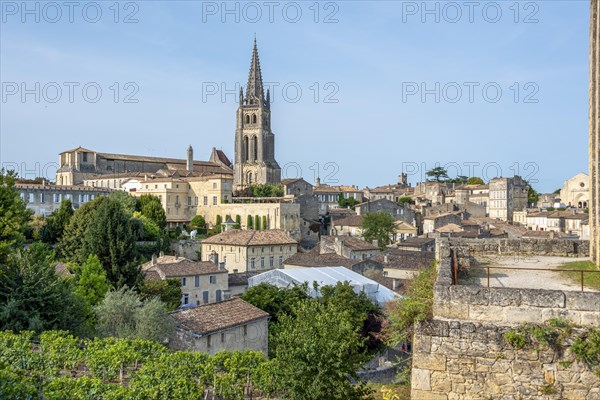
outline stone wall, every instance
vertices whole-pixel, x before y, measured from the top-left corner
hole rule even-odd
[[[436,243],[438,264],[438,274],[434,289],[433,320],[418,325],[415,331],[412,378],[412,400],[427,399],[463,400],[472,399],[600,399],[600,378],[592,373],[585,364],[575,363],[567,367],[559,362],[565,360],[548,348],[515,350],[504,341],[502,333],[526,322],[542,323],[552,318],[562,317],[578,325],[600,325],[600,293],[551,290],[542,290],[453,285],[450,254],[450,249],[463,251],[469,248],[462,239],[458,248],[455,240],[438,239]],[[480,246],[472,249],[475,254],[493,254],[503,248],[513,251],[519,248],[508,241],[504,245],[501,241],[478,240],[473,242]],[[533,255],[540,251],[557,255],[569,247],[562,241],[555,241],[558,249],[549,248],[545,245],[534,243],[525,245]],[[569,354],[568,345],[564,354]]]
[[[171,242],[170,247],[174,254],[178,255],[178,256],[187,258],[191,260],[198,261],[200,260],[200,253],[201,249],[200,240],[195,240],[190,239],[186,240],[180,240],[173,242]]]
[[[415,333],[411,400],[497,399],[506,400],[529,399],[600,400],[600,378],[596,375],[584,364],[577,362],[567,365],[560,362],[567,359],[548,347],[534,348],[527,347],[522,350],[516,350],[506,342],[503,335],[510,327],[491,324],[457,321],[435,320],[417,325]],[[568,355],[570,348],[567,344],[563,354]]]
[[[457,248],[462,254],[474,256],[481,255],[520,255],[525,256],[529,255],[550,256],[573,257],[589,257],[589,241],[585,240],[553,239],[468,239],[452,238],[449,243],[453,248]]]

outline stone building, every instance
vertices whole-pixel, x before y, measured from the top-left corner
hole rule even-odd
[[[168,347],[173,350],[192,351],[207,353],[213,355],[220,351],[240,351],[251,350],[263,352],[266,356],[268,352],[268,328],[269,314],[239,298],[232,299],[217,303],[183,308],[170,314],[176,325],[176,331],[169,340]]]
[[[318,199],[319,203],[319,214],[324,215],[331,209],[335,209],[339,208],[338,202],[340,194],[346,199],[350,198],[354,198],[358,203],[362,203],[365,199],[363,191],[354,186],[333,186],[322,184],[320,184],[320,180],[318,177],[316,186],[314,188],[314,192]]]
[[[229,215],[234,221],[239,220],[241,229],[258,229],[263,230],[265,221],[267,230],[281,230],[295,240],[300,241],[302,237],[303,220],[300,216],[300,205],[295,203],[283,200],[263,200],[259,198],[249,199],[245,202],[222,203],[211,207],[203,207],[198,210],[198,214],[203,215],[209,226],[214,226],[219,215],[224,222]],[[248,217],[252,217],[253,227],[248,227]],[[257,216],[259,223],[260,227],[257,227]]]
[[[94,199],[99,196],[107,196],[111,194],[111,189],[101,188],[94,188],[82,186],[43,184],[22,184],[16,183],[15,188],[19,193],[21,199],[27,203],[27,208],[31,210],[36,214],[46,216],[59,209],[62,201],[68,199],[72,202],[73,209],[76,209],[85,203]]]
[[[375,244],[370,243],[362,239],[349,236],[322,236],[320,243],[320,254],[331,253],[335,253],[350,259],[359,260],[367,260],[380,253],[379,247]]]
[[[209,161],[193,161],[193,152],[190,145],[187,150],[185,159],[180,159],[104,153],[80,147],[62,152],[59,156],[59,168],[56,174],[56,185],[75,185],[82,184],[84,180],[95,178],[104,182],[107,188],[115,188],[121,174],[129,175],[136,173],[155,174],[161,171],[177,172],[184,176],[186,172],[222,174],[232,174],[231,164],[223,152],[214,148]]]
[[[240,87],[239,105],[236,115],[235,150],[234,177],[235,190],[241,190],[252,184],[278,184],[281,180],[281,170],[275,158],[275,137],[271,129],[270,94],[268,88],[265,96],[257,47],[255,38],[245,97]]]
[[[590,196],[590,179],[588,175],[584,173],[579,173],[565,182],[560,192],[560,202],[566,206],[580,208],[588,208]]]
[[[460,225],[462,218],[461,213],[457,212],[451,212],[434,215],[429,215],[423,218],[423,233],[426,234],[431,233],[448,224],[453,224]]]
[[[219,263],[232,273],[262,271],[277,268],[282,268],[285,260],[297,252],[298,242],[281,230],[268,230],[264,231],[246,230],[234,230],[226,231],[203,240],[201,244],[202,259],[208,261],[216,254]]]
[[[527,207],[528,201],[528,194],[529,186],[519,175],[512,178],[495,178],[489,181],[489,217],[509,222],[513,222],[513,212],[521,210]]]
[[[363,215],[370,212],[384,212],[393,216],[396,220],[400,220],[412,225],[416,225],[417,223],[416,211],[406,204],[400,205],[395,201],[387,199],[380,199],[378,200],[369,200],[359,204],[355,208],[357,215]]]
[[[313,185],[309,183],[302,178],[296,178],[294,179],[283,179],[281,182],[284,188],[284,195],[296,197],[304,195],[314,195],[314,189]]]
[[[198,305],[218,302],[230,298],[228,287],[228,272],[223,266],[219,267],[214,261],[193,261],[182,257],[161,255],[160,257],[153,256],[152,260],[142,265],[142,270],[147,280],[155,280],[176,279],[181,282],[182,296],[181,306],[192,304]]]

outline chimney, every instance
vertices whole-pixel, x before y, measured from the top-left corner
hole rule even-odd
[[[209,257],[209,261],[215,264],[215,265],[219,265],[218,258],[219,258],[217,253],[213,250],[210,255]]]
[[[392,290],[395,291],[397,290],[397,281],[396,279],[392,279]]]
[[[376,246],[378,246],[378,240],[376,239],[372,241],[372,244]]]
[[[191,145],[192,144],[190,144],[187,149],[187,158],[186,169],[191,172],[193,171],[193,149]]]
[[[157,259],[156,254],[152,254],[152,256],[151,265],[153,266],[157,264]]]
[[[161,251],[159,253],[159,258],[160,258],[164,257],[164,253],[165,252]]]
[[[384,254],[384,263],[387,264],[388,262],[388,254],[386,254],[388,253]]]

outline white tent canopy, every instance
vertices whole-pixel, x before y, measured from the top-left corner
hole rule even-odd
[[[374,302],[382,306],[386,303],[400,297],[400,296],[384,286],[344,267],[315,267],[311,268],[275,269],[249,278],[248,283],[250,288],[264,282],[281,288],[308,283],[308,293],[311,297],[315,297],[319,296],[319,292],[314,290],[313,283],[316,282],[319,287],[329,285],[335,285],[339,282],[348,282],[354,289],[355,293],[364,292]]]

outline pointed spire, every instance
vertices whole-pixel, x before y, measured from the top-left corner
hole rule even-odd
[[[254,41],[253,51],[246,91],[246,104],[251,105],[263,105],[264,101],[264,95],[262,78],[256,40],[256,35]]]

